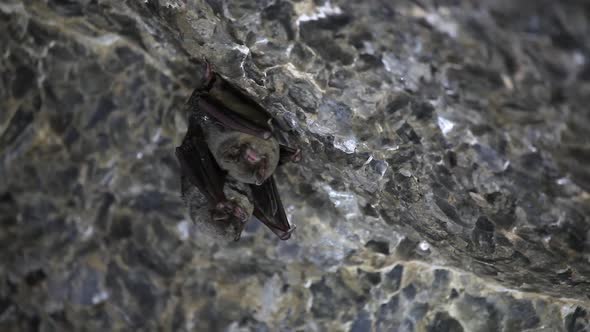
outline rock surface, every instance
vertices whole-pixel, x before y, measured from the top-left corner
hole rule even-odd
[[[106,330],[243,331],[583,331],[590,328],[590,116],[587,106],[590,101],[590,7],[582,1],[491,1],[447,0],[383,1],[240,0],[56,1],[3,0],[0,4],[0,329],[4,331],[102,331]],[[254,221],[237,243],[214,242],[195,231],[181,202],[179,169],[173,153],[187,129],[184,103],[202,76],[202,58],[214,64],[216,70],[264,104],[290,132],[305,153],[302,163],[281,168],[276,174],[288,215],[298,227],[292,239],[283,243]]]

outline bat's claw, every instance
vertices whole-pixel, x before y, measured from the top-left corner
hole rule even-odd
[[[298,147],[291,157],[291,161],[295,163],[297,163],[301,160],[302,156],[302,151]]]
[[[288,240],[291,236],[292,232],[296,229],[296,227],[295,225],[291,225],[293,226],[287,231],[283,234],[282,233],[279,237],[280,240]]]
[[[215,76],[214,71],[212,66],[206,58],[202,58],[205,63],[205,86],[208,88],[210,88],[215,78]]]
[[[249,216],[241,207],[237,206],[235,206],[233,211],[233,215],[241,221],[245,223],[249,218]]]

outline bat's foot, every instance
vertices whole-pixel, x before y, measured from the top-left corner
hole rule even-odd
[[[187,104],[191,106],[191,109],[198,109],[198,102],[200,98],[210,90],[213,85],[215,81],[215,74],[213,70],[212,65],[206,60],[208,59],[203,58],[203,62],[205,63],[205,68],[203,76],[204,76],[198,87],[196,87],[187,102]]]
[[[216,206],[212,212],[212,218],[217,221],[225,220],[229,221],[234,218],[242,222],[246,222],[249,218],[248,213],[241,207],[235,203],[230,201],[223,202],[219,202]]]
[[[204,86],[208,89],[210,89],[215,79],[215,74],[213,68],[213,66],[209,63],[207,59],[204,58],[205,66],[205,82]]]
[[[237,203],[231,200],[227,200],[218,203],[210,212],[212,219],[218,228],[227,236],[232,237],[234,241],[238,241],[245,226],[251,215],[241,206]]]

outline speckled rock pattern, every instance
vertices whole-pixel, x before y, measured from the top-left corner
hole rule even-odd
[[[0,331],[584,331],[590,328],[590,91],[590,7],[583,1],[351,0],[184,0],[112,1],[2,0],[0,8]],[[223,75],[268,108],[304,151],[302,163],[281,168],[276,175],[289,218],[298,227],[291,240],[282,242],[258,223],[251,222],[239,242],[219,243],[199,234],[189,220],[180,196],[179,167],[173,153],[186,131],[185,101],[201,78],[204,57]]]

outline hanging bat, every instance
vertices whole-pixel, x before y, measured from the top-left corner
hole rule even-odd
[[[181,146],[175,151],[182,170],[182,191],[184,199],[193,220],[203,223],[216,234],[237,240],[252,214],[283,240],[288,239],[294,228],[289,224],[272,174],[278,165],[291,161],[298,162],[302,156],[300,150],[278,142],[284,138],[282,131],[275,131],[272,126],[272,116],[261,106],[240,90],[212,71],[207,62],[205,73],[205,82],[202,87],[195,89],[188,104],[190,108],[189,128]]]

